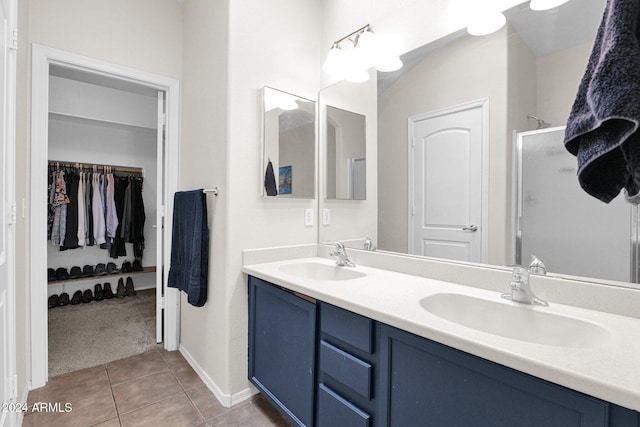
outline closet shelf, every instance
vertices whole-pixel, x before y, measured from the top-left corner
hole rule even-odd
[[[76,114],[64,112],[49,111],[50,117],[54,117],[59,119],[68,120],[75,122],[93,123],[105,125],[109,126],[122,127],[122,126],[141,129],[148,130],[152,130],[156,131],[157,127],[153,127],[148,125],[129,123],[118,121],[108,120],[99,118],[84,116]]]
[[[111,280],[105,279],[111,277],[118,278],[124,276],[137,275],[139,274],[152,273],[156,272],[156,266],[150,266],[148,267],[143,267],[143,271],[120,272],[112,274],[100,275],[70,279],[63,280],[59,280],[48,282],[48,285],[53,285],[63,283],[69,283],[92,280],[98,282],[108,282]]]

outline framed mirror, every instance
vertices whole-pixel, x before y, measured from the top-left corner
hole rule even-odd
[[[263,90],[263,163],[262,177],[264,178],[263,187],[263,196],[268,197],[310,199],[315,198],[316,152],[316,102],[280,90],[265,86]]]
[[[368,158],[375,151],[376,161],[367,161],[375,175],[366,183],[374,189],[375,206],[358,216],[349,211],[344,216],[332,215],[332,225],[319,229],[319,241],[342,240],[350,247],[361,248],[364,237],[372,237],[379,250],[418,256],[431,256],[457,261],[503,266],[516,263],[517,205],[516,145],[519,135],[538,129],[565,125],[587,63],[605,5],[605,0],[573,0],[558,7],[544,11],[531,11],[528,0],[505,11],[507,23],[500,31],[481,37],[472,36],[462,29],[402,55],[403,68],[393,73],[371,73],[377,84],[370,90],[369,99],[374,99],[376,115],[367,115],[367,125],[374,128]],[[442,124],[441,117],[454,115],[479,105],[485,112],[474,122],[487,151],[480,151],[474,160],[459,157],[471,146],[469,140],[458,139],[458,150],[444,151],[445,142],[431,137],[473,127],[454,122]],[[639,287],[619,276],[608,276],[603,269],[591,264],[588,269],[572,263],[571,268],[537,253],[538,249],[525,245],[525,251],[539,256],[548,266],[551,274],[633,287]],[[417,198],[410,204],[412,188],[410,173],[417,163],[410,163],[412,144],[420,145],[426,141],[428,146],[415,158],[430,158],[425,164],[432,170],[439,166],[442,178],[435,177],[424,187],[429,189],[428,195],[443,206]],[[326,93],[332,98],[349,98],[357,83],[339,82],[320,91],[320,103]],[[419,215],[417,223],[435,224],[435,233],[424,239],[409,235],[411,228],[410,223]],[[551,239],[571,245],[580,241],[556,224],[552,228],[558,233],[544,233]],[[578,186],[576,174],[547,170],[543,161],[533,176],[562,176]],[[463,237],[480,236],[485,252],[470,251]],[[417,123],[428,118],[431,128],[420,128],[421,134],[410,134],[409,119]],[[444,242],[438,255],[420,251],[431,242]],[[607,231],[607,224],[599,224],[600,229],[588,232],[605,238],[614,234]],[[484,183],[479,190],[462,192],[465,184]],[[570,161],[575,161],[559,141],[558,151]],[[615,245],[633,247],[634,239],[625,236],[625,241]],[[462,200],[468,196],[477,195],[477,191],[482,195],[479,202]],[[517,260],[526,266],[531,261],[525,256]],[[460,236],[444,236],[443,232],[452,230]],[[560,218],[547,210],[546,219]],[[365,219],[375,218],[375,224],[364,225]],[[564,188],[564,184],[550,187],[552,192]],[[471,166],[479,168],[476,175],[470,175]],[[459,181],[458,190],[452,189],[454,178]],[[462,209],[454,214],[444,209]],[[606,247],[607,243],[599,242],[597,247]],[[415,26],[410,31],[424,31]],[[608,205],[602,209],[615,209]]]

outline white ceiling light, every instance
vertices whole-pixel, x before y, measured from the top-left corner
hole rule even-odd
[[[468,33],[475,36],[481,36],[493,33],[501,29],[505,25],[506,21],[505,15],[498,11],[483,11],[472,18],[468,24],[467,29]]]
[[[338,79],[345,79],[351,82],[363,82],[369,80],[369,74],[368,69],[374,67],[383,72],[394,71],[402,67],[402,62],[380,38],[374,34],[370,26],[367,25],[334,42],[322,67],[323,71]],[[351,42],[344,46],[340,44],[347,41]]]
[[[570,0],[530,0],[530,9],[535,11],[539,11],[551,9],[559,6],[563,4],[568,2]]]

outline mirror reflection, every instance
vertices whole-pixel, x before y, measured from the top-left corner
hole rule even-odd
[[[326,172],[326,199],[366,200],[366,119],[364,115],[327,105],[325,114]]]
[[[378,161],[376,167],[377,228],[364,231],[357,227],[358,218],[340,220],[352,222],[357,231],[351,234],[346,224],[339,224],[344,235],[338,236],[328,228],[321,228],[319,242],[340,238],[352,247],[362,248],[362,238],[372,235],[379,250],[501,265],[516,263],[517,211],[516,142],[518,134],[538,129],[565,125],[588,59],[604,7],[604,0],[570,1],[559,7],[545,11],[531,11],[527,2],[506,11],[507,25],[497,32],[483,37],[470,36],[462,30],[403,55],[404,67],[396,73],[377,73],[377,117],[367,116],[367,121],[376,122]],[[625,263],[625,274],[610,277],[595,265],[585,269],[576,264],[568,268],[529,249],[546,263],[550,272],[624,281],[631,267]],[[571,245],[581,243],[556,225],[546,224],[549,229],[557,229],[557,233],[543,233],[551,239]],[[553,176],[557,173],[543,162],[536,166],[535,176]],[[346,93],[352,90],[353,83],[341,82],[330,87],[332,96],[341,89]],[[588,232],[606,238],[608,234],[601,224]],[[632,246],[629,237],[615,246]],[[419,235],[429,225],[432,229],[428,237]],[[547,220],[559,216],[546,209]],[[575,157],[561,151],[571,163]],[[424,175],[419,168],[430,171],[427,180]],[[521,256],[520,262],[527,265],[529,260]],[[409,176],[423,176],[422,182]],[[607,247],[607,242],[600,242],[598,247]],[[463,116],[464,124],[455,116]],[[573,173],[573,182],[577,186],[577,179]]]
[[[315,102],[269,87],[264,87],[263,130],[263,168],[264,184],[263,188],[265,197],[295,198],[315,198],[315,166],[316,162],[315,135]]]

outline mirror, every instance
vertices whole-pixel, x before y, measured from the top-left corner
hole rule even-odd
[[[293,198],[315,198],[315,193],[316,137],[316,102],[265,86],[263,90],[263,164],[262,177],[264,178],[263,193],[264,197]]]
[[[378,114],[366,115],[368,133],[371,125],[375,141],[368,151],[368,158],[374,151],[377,159],[368,161],[368,168],[374,170],[374,176],[366,182],[371,197],[377,205],[361,215],[332,215],[332,225],[319,229],[319,241],[340,240],[352,247],[361,249],[365,237],[372,237],[379,250],[415,255],[423,255],[410,248],[410,222],[425,201],[410,203],[412,187],[408,177],[410,167],[417,165],[408,161],[411,147],[407,122],[412,117],[417,124],[427,121],[435,122],[434,135],[445,129],[451,133],[456,126],[437,121],[445,116],[479,108],[476,122],[484,145],[477,155],[480,171],[475,175],[466,175],[460,182],[480,183],[483,196],[475,206],[481,216],[479,220],[464,219],[446,221],[454,216],[444,212],[436,212],[441,229],[456,228],[459,235],[481,236],[480,255],[467,261],[503,266],[514,263],[517,219],[515,156],[516,134],[541,128],[565,125],[588,59],[604,7],[604,0],[573,0],[557,8],[540,12],[529,10],[528,1],[506,11],[507,25],[497,32],[483,37],[472,37],[462,30],[402,55],[404,67],[395,73],[377,73],[376,102]],[[444,152],[436,138],[428,149],[439,154],[437,164],[446,180],[431,179],[433,194],[467,208],[471,204],[458,202],[469,195],[451,190],[447,156],[460,156],[465,150],[465,141],[461,137],[458,151]],[[321,90],[319,102],[353,92],[355,83],[340,82]],[[563,271],[563,267],[543,259],[554,267],[547,270],[558,275],[574,275],[582,270],[589,280],[607,279],[620,286],[619,278],[608,278],[586,269]],[[464,244],[450,240],[451,256],[441,250],[439,257],[459,260],[459,254],[469,253]],[[365,216],[377,218],[374,225],[362,226]],[[571,236],[554,234],[553,239],[571,241]],[[437,241],[450,238],[436,233],[430,239]],[[469,172],[469,168],[457,168],[454,176]],[[329,204],[320,196],[321,209]],[[423,128],[424,136],[431,135],[429,128]],[[522,259],[523,264],[528,265],[529,259]]]
[[[326,149],[326,199],[366,200],[366,119],[364,115],[325,104],[324,124],[326,133],[325,143]]]

